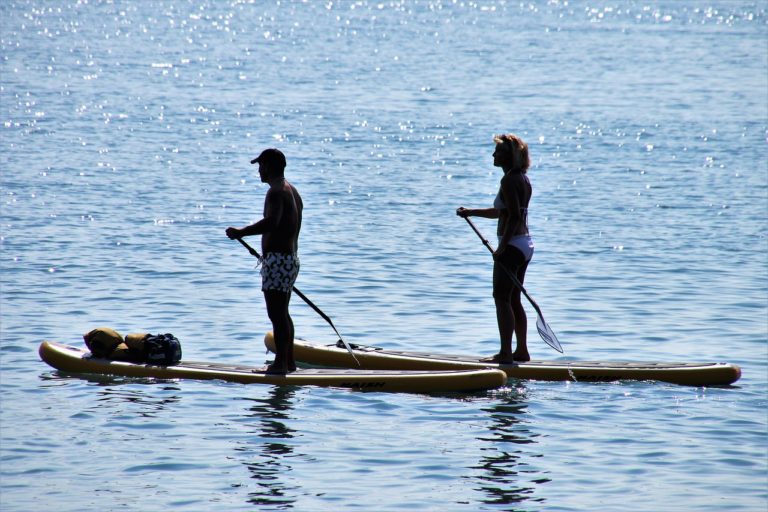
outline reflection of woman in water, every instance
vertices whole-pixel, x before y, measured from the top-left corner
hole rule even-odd
[[[536,446],[538,434],[531,431],[525,419],[527,412],[527,391],[522,386],[505,398],[496,401],[489,407],[485,407],[481,410],[488,415],[489,423],[487,431],[477,439],[485,444],[480,449],[481,457],[476,468],[482,471],[476,476],[479,490],[483,491],[486,495],[482,503],[495,506],[506,505],[502,510],[543,509],[544,498],[536,496],[537,486],[550,481],[546,472],[537,469],[530,464],[542,455]]]
[[[492,208],[476,209],[459,208],[456,214],[462,217],[476,216],[498,220],[497,234],[499,239],[497,250],[494,254],[493,289],[501,347],[499,353],[483,361],[501,363],[511,363],[515,361],[530,361],[530,356],[527,347],[527,317],[521,301],[521,290],[516,287],[506,272],[513,272],[519,281],[523,284],[526,271],[533,254],[534,246],[527,225],[528,207],[532,193],[532,186],[526,174],[530,164],[527,144],[515,134],[494,136],[496,146],[493,155],[493,165],[502,169],[505,173],[500,182],[500,187]],[[516,338],[516,350],[512,352],[512,340],[513,332]]]

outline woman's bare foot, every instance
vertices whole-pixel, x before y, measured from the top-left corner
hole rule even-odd
[[[513,364],[516,362],[525,362],[530,361],[530,357],[526,351],[526,353],[518,354],[517,352],[513,354],[505,354],[499,353],[487,358],[480,359],[481,363],[482,362],[501,364]]]
[[[514,363],[513,355],[509,354],[505,354],[499,353],[493,356],[481,359],[479,360],[482,362],[492,363],[499,364],[510,364]]]
[[[517,351],[513,354],[513,358],[515,362],[527,362],[531,359],[529,354],[527,351],[523,352],[517,352]]]

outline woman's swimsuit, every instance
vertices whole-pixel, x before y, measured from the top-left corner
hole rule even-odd
[[[524,234],[520,235],[517,235],[511,238],[507,244],[519,250],[523,255],[526,262],[530,261],[533,255],[534,249],[534,245],[532,237],[528,234]],[[499,189],[493,204],[493,208],[500,210],[506,209],[506,206],[503,200],[501,189]],[[521,208],[520,210],[527,227],[528,208]],[[499,243],[502,237],[498,236]]]
[[[532,238],[529,234],[519,235],[512,238],[507,244],[517,249],[522,253],[524,257],[526,262],[530,261],[532,258],[534,250],[534,244]],[[499,241],[502,239],[499,237]]]

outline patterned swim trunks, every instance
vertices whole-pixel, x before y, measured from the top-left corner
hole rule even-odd
[[[262,291],[269,291],[273,290],[287,293],[291,291],[296,280],[300,269],[299,257],[295,254],[270,252],[265,254],[261,261]]]

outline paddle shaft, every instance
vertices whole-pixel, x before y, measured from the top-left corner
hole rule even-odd
[[[350,354],[358,365],[359,367],[360,364],[351,349],[343,339],[330,318],[317,306],[297,288],[293,285],[292,290],[308,305],[326,321],[332,328],[347,349]],[[236,238],[249,252],[252,255],[261,261],[261,255],[246,242],[241,238]]]

